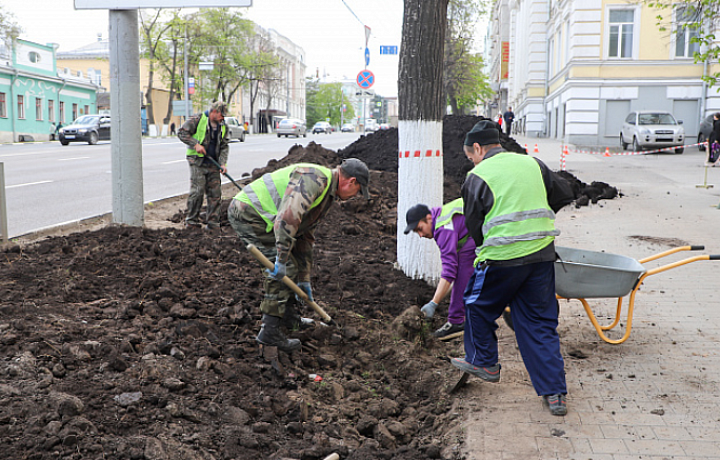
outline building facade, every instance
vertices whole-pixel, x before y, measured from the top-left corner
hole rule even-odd
[[[720,94],[705,84],[702,77],[720,70],[718,64],[694,63],[694,53],[700,46],[692,41],[694,31],[682,26],[691,20],[682,3],[667,9],[655,9],[642,2],[623,2],[600,0],[499,0],[494,7],[489,33],[491,79],[497,92],[496,111],[501,112],[511,105],[516,117],[514,129],[529,136],[557,138],[576,145],[618,147],[621,124],[628,113],[635,110],[664,110],[672,112],[684,125],[688,144],[698,137],[699,123],[706,114],[720,110]]]
[[[44,45],[17,38],[12,44],[12,48],[0,48],[0,142],[45,141],[51,139],[57,124],[69,124],[80,115],[97,113],[96,96],[98,86],[88,79],[57,72],[56,55],[56,46],[52,44]]]

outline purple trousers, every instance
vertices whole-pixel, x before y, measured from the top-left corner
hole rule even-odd
[[[476,257],[474,244],[466,244],[461,250],[458,255],[458,271],[451,292],[448,314],[448,322],[452,324],[463,324],[465,320],[465,313],[464,292],[474,271],[473,261]]]

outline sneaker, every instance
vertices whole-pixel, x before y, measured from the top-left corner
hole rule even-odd
[[[498,382],[500,379],[500,372],[501,366],[498,364],[488,367],[477,367],[467,362],[462,358],[453,358],[451,362],[455,367],[465,372],[469,373],[489,382]]]
[[[434,332],[435,337],[441,340],[445,340],[457,337],[463,334],[464,328],[464,324],[453,324],[446,322],[443,326]]]
[[[564,394],[555,394],[551,395],[544,395],[543,398],[544,403],[547,405],[552,415],[563,416],[567,414],[566,398]]]

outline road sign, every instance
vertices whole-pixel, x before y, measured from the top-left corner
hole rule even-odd
[[[195,80],[193,77],[189,77],[191,78],[188,78],[188,94],[194,94],[195,90]]]
[[[365,65],[368,66],[370,61],[370,55],[369,48],[366,47],[365,50]]]
[[[382,54],[389,55],[397,55],[398,53],[398,47],[396,46],[380,46],[380,53],[378,54],[384,55]]]
[[[99,9],[126,10],[146,8],[175,8],[198,7],[248,7],[252,6],[252,0],[74,0],[75,9]]]
[[[356,81],[358,85],[362,88],[367,89],[371,87],[374,83],[374,75],[371,71],[367,70],[362,70],[357,76]]]

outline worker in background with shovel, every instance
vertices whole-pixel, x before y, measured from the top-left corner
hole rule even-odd
[[[448,310],[448,320],[442,327],[435,331],[434,336],[441,340],[448,340],[462,335],[464,330],[465,310],[463,294],[474,269],[473,264],[475,257],[475,244],[466,227],[463,212],[463,203],[461,198],[450,202],[441,207],[428,208],[425,204],[418,204],[410,208],[406,214],[406,226],[404,233],[416,232],[422,238],[434,239],[440,250],[442,267],[441,278],[432,299],[421,308],[427,319],[431,319],[439,303],[451,292]]]
[[[293,281],[313,300],[311,284],[312,252],[314,241],[314,230],[335,200],[346,200],[355,196],[360,192],[368,199],[369,171],[365,163],[357,159],[346,159],[339,167],[332,169],[315,164],[303,163],[289,166],[264,175],[251,183],[235,196],[228,208],[228,218],[232,227],[246,246],[253,245],[268,259],[275,261],[273,270],[265,270],[264,290],[266,294],[259,308],[263,314],[261,329],[256,339],[260,344],[277,348],[283,352],[290,353],[301,348],[300,340],[287,338],[280,328],[297,329],[306,324],[296,310],[296,297],[292,290],[281,281],[286,275]]]
[[[185,221],[186,228],[198,229],[202,227],[200,219],[200,213],[205,195],[207,197],[206,230],[218,230],[220,226],[220,206],[222,197],[221,180],[220,174],[227,174],[226,166],[229,155],[229,145],[227,128],[224,123],[224,117],[227,113],[227,104],[221,101],[212,104],[209,110],[191,117],[178,129],[178,138],[188,146],[186,157],[190,167],[190,190],[187,202],[187,213]]]

